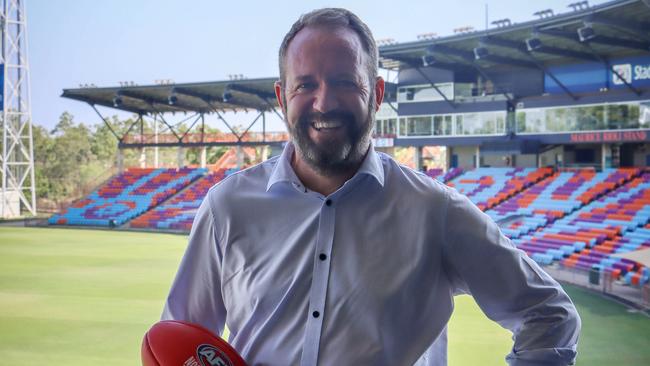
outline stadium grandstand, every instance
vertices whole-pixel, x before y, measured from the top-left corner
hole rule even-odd
[[[547,9],[536,13],[540,18],[518,24],[503,18],[484,30],[463,29],[449,37],[425,36],[413,42],[399,43],[384,40],[380,46],[380,67],[397,76],[388,84],[385,101],[377,115],[374,141],[376,148],[392,155],[403,155],[399,160],[459,190],[496,221],[513,243],[560,278],[604,288],[650,307],[650,83],[650,0],[616,0],[591,7],[586,1],[572,4],[572,11],[556,14]],[[194,214],[210,186],[251,162],[257,162],[277,153],[288,139],[286,132],[266,131],[266,116],[270,113],[282,118],[274,97],[274,77],[180,84],[65,89],[62,96],[89,104],[111,128],[96,106],[134,113],[138,117],[124,134],[112,129],[121,149],[141,149],[150,147],[201,148],[200,166],[188,167],[179,160],[178,168],[142,167],[124,169],[96,189],[93,193],[48,220],[51,225],[80,225],[189,232]],[[226,111],[254,112],[257,117],[244,129],[238,129],[226,120]],[[209,166],[204,155],[209,146],[225,146],[231,148],[217,164]],[[173,113],[190,114],[191,127],[182,131],[166,120]],[[205,115],[216,116],[227,132],[206,131]],[[153,134],[144,132],[145,119],[154,119],[164,127]]]

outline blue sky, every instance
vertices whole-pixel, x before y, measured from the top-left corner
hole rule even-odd
[[[575,1],[547,0],[542,2],[514,0],[410,1],[365,0],[361,1],[291,1],[287,0],[265,1],[240,0],[236,1],[202,0],[171,1],[167,0],[109,0],[101,1],[79,0],[26,0],[31,88],[31,104],[34,123],[52,129],[61,113],[68,111],[75,116],[75,120],[93,124],[101,121],[87,104],[60,98],[63,88],[77,88],[80,84],[93,83],[98,86],[116,86],[121,81],[133,81],[140,85],[153,84],[156,79],[171,79],[178,83],[200,81],[227,80],[229,74],[242,74],[249,78],[277,76],[277,50],[284,34],[299,15],[313,9],[328,6],[345,7],[356,13],[369,25],[377,39],[392,38],[399,42],[414,41],[418,34],[434,32],[441,36],[453,34],[453,28],[469,25],[482,30],[485,26],[485,7],[487,3],[489,21],[505,18],[517,23],[535,19],[534,11],[550,8],[557,14],[570,11],[567,5]],[[241,113],[234,118],[242,121],[251,120],[254,116],[246,118]],[[106,115],[117,114],[113,109],[103,109]],[[604,1],[592,1],[591,5],[600,4]]]

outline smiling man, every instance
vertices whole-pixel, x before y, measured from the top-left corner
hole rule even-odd
[[[322,9],[303,15],[292,27],[282,43],[279,56],[281,78],[274,88],[292,138],[280,156],[228,177],[210,190],[195,219],[188,247],[166,303],[162,319],[175,319],[198,323],[220,334],[227,324],[231,343],[251,365],[414,365],[429,348],[429,355],[418,364],[445,365],[444,331],[453,309],[453,296],[458,293],[470,293],[489,317],[514,333],[514,345],[506,360],[512,365],[568,365],[574,362],[581,319],[561,287],[503,235],[493,221],[457,192],[424,175],[397,164],[393,159],[372,149],[371,138],[374,116],[383,98],[384,82],[377,74],[377,48],[369,29],[359,18],[345,9]]]
[[[309,187],[328,195],[338,188],[357,171],[369,148],[375,113],[383,98],[384,82],[377,75],[376,65],[377,61],[376,46],[372,45],[375,54],[371,56],[367,53],[360,37],[350,28],[316,24],[310,27],[300,28],[294,27],[286,37],[280,52],[281,81],[276,83],[276,97],[285,114],[288,128],[297,151],[291,162],[299,177]]]

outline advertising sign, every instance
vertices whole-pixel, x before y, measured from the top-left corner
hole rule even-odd
[[[588,63],[560,66],[549,68],[549,71],[563,84],[572,92],[578,93],[585,92],[595,92],[599,91],[603,88],[612,89],[623,89],[628,87],[624,84],[626,82],[634,87],[650,87],[650,57],[632,57],[626,58],[611,60],[611,68],[607,68],[604,63]],[[563,89],[547,74],[544,80],[544,88],[546,93],[555,94],[559,94],[564,93]]]

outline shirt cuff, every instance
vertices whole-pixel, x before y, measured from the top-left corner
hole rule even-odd
[[[512,351],[506,358],[509,366],[562,366],[575,365],[576,353],[575,346],[571,348],[550,348],[531,350]]]

